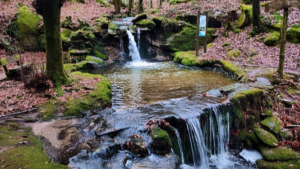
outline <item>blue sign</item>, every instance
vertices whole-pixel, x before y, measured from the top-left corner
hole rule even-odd
[[[201,37],[205,37],[206,35],[206,15],[200,15],[199,20],[200,18],[199,24],[200,22],[199,27],[199,36]]]

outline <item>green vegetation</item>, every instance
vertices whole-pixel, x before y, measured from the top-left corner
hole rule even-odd
[[[100,75],[95,75],[87,73],[75,72],[69,74],[69,76],[74,79],[83,78],[81,79],[97,78],[101,78],[101,81],[95,85],[93,90],[89,93],[76,99],[68,101],[69,102],[64,103],[64,108],[65,106],[66,110],[64,113],[65,116],[82,116],[82,112],[88,110],[96,108],[104,107],[111,103],[111,89],[109,81],[104,77]]]
[[[104,51],[100,46],[96,45],[95,45],[93,49],[93,56],[97,57],[105,61],[109,59],[107,55],[106,55],[101,52],[105,52]]]
[[[160,152],[161,153],[169,153],[171,149],[172,145],[171,141],[167,132],[163,130],[157,126],[155,126],[155,127],[151,129],[151,131],[150,135],[152,139],[152,148]]]
[[[43,120],[44,121],[48,121],[56,118],[57,117],[56,114],[56,108],[57,108],[54,104],[49,101],[43,104],[39,107],[39,113],[40,111],[39,118],[40,116]]]
[[[93,61],[99,64],[100,65],[104,64],[103,63],[102,60],[93,58],[93,56],[87,56],[86,59],[88,61]]]
[[[221,61],[222,65],[222,66],[224,70],[233,74],[238,78],[236,79],[242,79],[245,75],[245,74],[244,70],[230,62],[230,61],[223,60]]]
[[[262,125],[272,132],[276,134],[277,136],[281,130],[281,120],[280,122],[277,118],[271,117],[269,117],[260,122],[261,124]]]
[[[261,141],[265,144],[271,147],[277,147],[278,143],[278,140],[269,132],[265,130],[257,128],[255,128],[254,131],[256,135],[260,140]]]
[[[172,5],[174,5],[180,3],[186,3],[192,1],[190,0],[169,0],[168,3]]]
[[[239,57],[243,54],[242,53],[239,49],[234,49],[232,50],[227,53],[227,57],[230,58]]]
[[[263,114],[266,116],[271,117],[272,115],[272,110],[268,109],[266,110],[265,110]]]
[[[198,58],[195,54],[195,51],[187,51],[185,52],[177,52],[175,53],[174,62],[177,62],[187,66],[197,66],[198,64]]]
[[[271,148],[263,146],[261,146],[259,147],[262,155],[265,160],[270,161],[282,161],[297,160],[298,158],[298,156],[296,152],[289,148],[283,147],[275,148]]]
[[[275,31],[276,32],[274,32],[269,35],[268,36],[265,40],[264,43],[265,45],[270,46],[275,46],[279,43],[280,37],[280,33]]]
[[[134,24],[140,27],[145,27],[150,29],[150,30],[154,29],[156,25],[155,22],[152,21],[147,19],[143,19],[138,21]]]
[[[269,162],[262,160],[258,160],[257,159],[256,164],[259,169],[299,169],[300,167],[300,161],[298,160],[293,160],[286,162]]]
[[[4,159],[0,163],[3,168],[14,168],[12,169],[20,168],[33,168],[54,169],[52,168],[61,169],[65,169],[70,168],[63,165],[55,164],[44,152],[44,147],[42,142],[38,138],[38,137],[33,134],[30,128],[19,128],[22,130],[17,130],[12,128],[5,124],[1,124],[0,127],[0,147],[11,147],[0,154],[1,159]],[[20,142],[26,143],[21,145]]]
[[[110,7],[109,3],[108,3],[104,0],[96,0],[97,3],[98,1],[101,5],[99,6],[104,7]]]
[[[117,35],[117,31],[118,25],[113,23],[109,23],[108,26],[108,34],[111,35]]]
[[[242,11],[242,12],[239,19],[238,20],[237,27],[240,28],[244,28],[246,26],[250,25],[252,21],[252,5],[241,5],[240,7]]]
[[[297,27],[295,26],[293,27],[288,30],[287,36],[287,40],[290,42],[295,43],[300,43],[300,27]]]

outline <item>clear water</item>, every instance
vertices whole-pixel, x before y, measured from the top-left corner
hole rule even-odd
[[[130,62],[124,65],[117,65],[117,64],[102,68],[95,72],[103,75],[111,82],[113,97],[112,96],[113,108],[116,110],[124,110],[130,108],[134,108],[175,98],[184,97],[205,92],[209,90],[217,88],[234,83],[234,81],[230,79],[224,74],[208,70],[203,70],[196,68],[187,67],[171,62],[158,62],[152,63],[140,61],[138,62]]]

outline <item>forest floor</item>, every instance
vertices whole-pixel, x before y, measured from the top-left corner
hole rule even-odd
[[[222,37],[223,28],[218,28],[215,35],[219,35],[212,43],[212,47],[208,48],[208,53],[201,53],[201,58],[206,59],[220,59],[229,60],[234,62],[238,62],[243,65],[251,65],[268,67],[272,67],[276,68],[278,64],[280,44],[274,47],[269,47],[264,44],[261,37],[266,37],[269,33],[262,33],[254,37],[248,38],[249,33],[253,27],[249,26],[237,33],[229,32],[228,37]],[[35,88],[25,88],[21,81],[11,80],[2,80],[0,83],[0,116],[11,113],[26,111],[37,107],[46,102],[50,99],[44,95],[46,91],[40,92],[35,90]],[[217,12],[226,13],[231,10],[240,8],[240,0],[215,0],[185,3],[174,5],[170,5],[166,2],[162,3],[162,8],[153,14],[149,14],[157,9],[157,1],[153,1],[153,8],[149,8],[151,2],[144,0],[144,5],[146,13],[150,16],[164,16],[169,18],[173,18],[178,14],[196,14],[198,10],[213,10]],[[114,9],[112,4],[111,7],[102,7],[94,0],[87,0],[85,4],[66,2],[62,8],[61,17],[62,21],[68,16],[72,16],[73,22],[78,24],[77,19],[78,18],[91,23],[102,14],[114,14]],[[10,35],[3,35],[4,30],[13,20],[18,8],[18,2],[28,6],[32,9],[32,0],[11,0],[9,3],[0,0],[0,33],[3,37],[10,38]],[[285,72],[295,72],[299,74],[300,70],[300,44],[287,43],[286,49],[285,68]],[[46,59],[44,52],[37,52],[33,51],[31,52],[20,53],[25,63],[34,62],[40,64],[44,64]],[[298,24],[300,20],[300,9],[292,8],[289,17],[289,27],[294,24]],[[70,97],[77,98],[80,94],[79,92],[73,91],[61,97],[58,96],[52,86],[47,93],[63,100]],[[239,49],[242,53],[241,57],[233,58],[227,58],[228,49]],[[10,55],[0,48],[0,58],[9,56]],[[253,49],[256,51],[254,56],[250,57],[249,49]],[[5,79],[5,74],[3,70],[0,73],[0,79]],[[89,82],[83,82],[92,86],[97,82],[92,80]],[[261,13],[266,16],[271,14],[264,13],[264,8],[261,8]],[[126,9],[122,9],[120,13],[126,13]],[[224,43],[230,43],[230,46],[224,46]],[[62,90],[68,90],[67,87]],[[12,64],[11,67],[16,66]]]

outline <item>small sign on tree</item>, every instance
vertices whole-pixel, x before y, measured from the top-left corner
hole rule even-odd
[[[207,41],[207,14],[200,14],[200,11],[198,11],[197,18],[197,32],[198,32],[196,36],[196,43],[197,41],[196,48],[196,56],[200,55],[199,54],[199,37],[203,37],[205,38],[204,49],[204,53],[206,53]]]
[[[288,12],[288,8],[293,7],[299,8],[300,10],[300,0],[275,0],[274,2],[266,4],[265,7],[265,11],[268,12],[275,12],[284,9],[283,22],[281,30],[281,42],[280,49],[279,62],[279,66],[277,72],[279,73],[280,77],[283,77],[284,60],[285,56],[286,37],[287,31]]]

